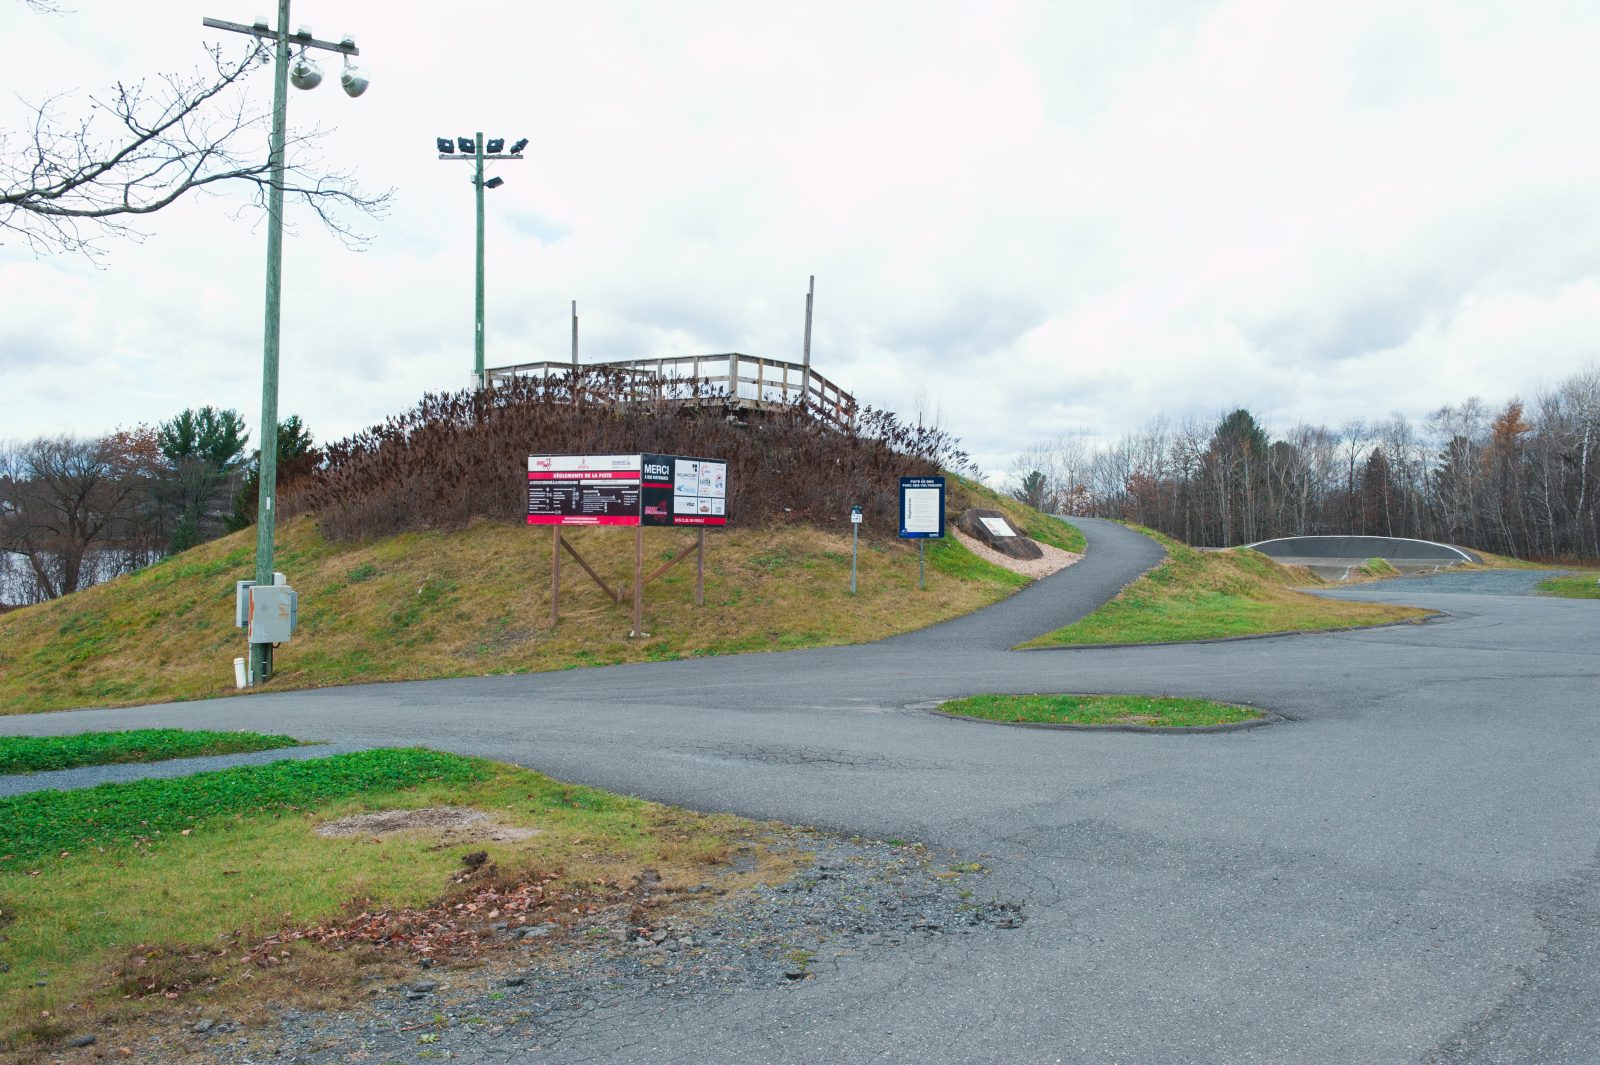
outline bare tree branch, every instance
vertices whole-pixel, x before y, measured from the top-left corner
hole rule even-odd
[[[0,130],[0,242],[10,235],[39,253],[68,252],[100,256],[97,240],[109,236],[143,239],[131,221],[169,206],[188,193],[233,180],[254,185],[254,205],[265,211],[272,181],[268,142],[271,112],[252,108],[242,79],[271,59],[268,49],[257,40],[238,58],[225,58],[220,47],[209,48],[212,69],[129,84],[118,82],[104,97],[91,97],[90,115],[74,122],[61,117],[62,94],[32,106],[31,128],[20,132]],[[357,187],[350,172],[326,169],[315,150],[325,131],[315,128],[288,137],[285,146],[284,193],[311,207],[324,225],[352,245],[366,242],[347,220],[351,214],[382,216],[393,190],[371,195]]]

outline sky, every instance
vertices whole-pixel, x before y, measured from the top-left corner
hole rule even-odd
[[[297,0],[291,21],[326,39],[354,35],[372,88],[356,101],[338,91],[336,55],[320,89],[290,93],[290,129],[323,128],[322,157],[395,196],[386,217],[354,220],[371,241],[355,251],[291,208],[285,254],[280,414],[298,413],[321,441],[343,436],[407,408],[424,392],[466,388],[472,371],[474,208],[468,165],[436,159],[436,135],[529,137],[524,160],[495,167],[506,184],[487,193],[487,346],[490,366],[569,357],[571,300],[579,304],[582,361],[735,351],[799,361],[808,276],[817,277],[812,365],[863,403],[938,419],[991,475],[1003,474],[1031,444],[1069,432],[1108,442],[1160,416],[1211,419],[1243,405],[1271,430],[1400,414],[1413,418],[1470,396],[1525,399],[1600,361],[1600,146],[1592,114],[1600,93],[1600,6],[1574,2],[965,2],[481,2],[459,8],[341,0]],[[107,240],[99,262],[0,242],[0,438],[102,433],[211,403],[259,421],[265,228],[243,190],[194,197],[141,221],[144,241]],[[74,116],[111,83],[202,66],[208,41],[238,50],[242,40],[201,26],[203,16],[250,23],[269,0],[72,4],[56,15],[0,0],[0,130],[16,131],[44,97]],[[260,107],[271,102],[265,69],[248,89]]]

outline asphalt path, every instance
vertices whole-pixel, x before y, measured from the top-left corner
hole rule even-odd
[[[1342,633],[1162,647],[1008,652],[1009,645],[1077,617],[1161,557],[1159,547],[1117,525],[1083,521],[1091,548],[1085,561],[980,614],[874,645],[511,677],[383,685],[0,720],[0,733],[51,733],[156,725],[263,729],[344,743],[415,743],[518,762],[560,777],[676,804],[927,843],[985,857],[994,891],[1025,902],[1024,926],[861,953],[798,985],[702,999],[640,998],[626,1010],[607,1011],[535,1060],[645,1062],[1526,1063],[1600,1062],[1600,606],[1593,602],[1375,585],[1334,594],[1412,603],[1446,615],[1430,623]],[[1246,732],[1189,736],[1023,730],[930,715],[928,702],[982,691],[1130,692],[1200,696],[1270,707],[1289,720]],[[524,1060],[509,1048],[484,1042],[481,1061]]]

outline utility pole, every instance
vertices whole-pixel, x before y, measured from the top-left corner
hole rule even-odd
[[[314,39],[308,26],[290,34],[290,0],[278,0],[278,22],[274,30],[260,17],[251,26],[203,17],[205,27],[240,33],[275,42],[273,111],[269,143],[270,184],[269,189],[259,467],[259,479],[255,584],[274,584],[275,497],[281,316],[281,289],[286,130],[287,87],[292,78],[297,88],[311,89],[320,83],[322,75],[316,64],[305,56],[307,48],[338,52],[346,58],[341,84],[347,94],[357,98],[368,86],[368,78],[349,65],[348,58],[360,54],[353,39],[347,36],[336,43]],[[273,666],[273,644],[250,643],[249,682],[255,685],[270,678]],[[300,49],[291,73],[289,57],[291,43]]]
[[[806,304],[803,346],[803,363],[801,393],[802,411],[809,403],[810,369],[811,342],[815,276],[810,274]]]
[[[482,130],[472,137],[436,138],[439,159],[474,163],[473,182],[475,188],[476,216],[474,362],[473,376],[476,388],[481,390],[487,386],[485,356],[485,216],[484,193],[486,189],[497,188],[505,182],[499,177],[484,179],[485,161],[521,160],[523,151],[529,142],[527,137],[517,141],[508,153],[504,152],[504,138],[490,138],[486,141]]]

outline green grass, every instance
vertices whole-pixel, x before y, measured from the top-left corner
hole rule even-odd
[[[74,793],[41,792],[5,800],[0,815],[0,893],[0,1054],[61,1045],[73,1032],[97,1031],[102,1045],[118,1045],[118,1024],[137,1024],[151,1006],[167,1014],[219,1008],[244,1021],[270,1019],[264,1007],[295,1005],[340,1008],[362,1002],[375,974],[394,981],[415,973],[416,956],[406,945],[320,947],[291,933],[337,926],[362,914],[422,911],[417,928],[440,923],[488,932],[492,905],[477,906],[479,896],[537,882],[543,901],[526,919],[564,924],[635,898],[621,891],[648,868],[661,877],[659,920],[684,888],[712,880],[728,890],[784,873],[795,859],[762,846],[761,826],[722,815],[702,815],[560,782],[516,767],[424,750],[380,750],[316,760],[237,769],[185,779],[116,784]],[[448,837],[422,830],[379,837],[318,835],[316,826],[351,813],[467,806],[490,814],[499,826],[534,830],[523,838]],[[287,940],[266,965],[244,957],[272,935]],[[477,874],[465,876],[465,854],[486,851]],[[736,847],[756,860],[733,867],[728,860]]]
[[[300,741],[290,736],[240,732],[172,729],[168,728],[86,733],[56,737],[0,737],[0,775],[67,769],[84,766],[158,761],[168,759],[252,752],[300,745]]]
[[[1133,724],[1164,728],[1188,728],[1218,725],[1260,719],[1262,712],[1249,708],[1199,699],[1123,695],[1008,695],[986,694],[944,703],[941,709],[948,713],[994,721],[1092,725]]]
[[[1415,608],[1325,599],[1296,590],[1326,583],[1307,570],[1282,566],[1261,553],[1244,549],[1213,552],[1198,551],[1153,531],[1140,528],[1165,546],[1169,557],[1092,614],[1078,622],[1025,643],[1023,647],[1159,643],[1376,625],[1425,618],[1429,613]]]
[[[1539,583],[1537,588],[1541,593],[1557,597],[1584,599],[1600,599],[1600,574],[1591,573],[1550,578]]]
[[[147,842],[161,835],[195,829],[209,818],[252,812],[292,811],[371,790],[392,790],[432,781],[464,782],[482,778],[483,770],[465,758],[418,749],[368,751],[304,761],[280,761],[264,766],[242,767],[169,779],[149,779],[69,791],[45,791],[0,799],[0,870],[51,855]]]
[[[1018,589],[1032,583],[1032,578],[980,558],[952,536],[927,542],[925,560],[927,568],[959,581],[989,583],[1012,589]]]
[[[1005,494],[997,492],[979,483],[954,474],[947,474],[948,511],[952,521],[967,509],[978,507],[998,510],[1005,514],[1010,524],[1020,532],[1036,541],[1074,553],[1084,553],[1086,541],[1081,531],[1062,519],[1042,513]]]
[[[981,562],[951,539],[929,548],[925,591],[917,588],[916,546],[888,537],[862,538],[857,596],[848,594],[852,540],[846,524],[827,530],[805,525],[718,530],[708,536],[704,607],[694,606],[694,565],[681,565],[649,585],[643,607],[648,640],[630,639],[629,604],[614,604],[568,557],[563,564],[559,624],[550,625],[549,532],[482,521],[460,530],[411,532],[363,543],[332,543],[303,514],[278,524],[278,561],[300,594],[299,630],[276,653],[271,690],[535,671],[867,642],[931,625],[990,605],[1029,582],[1008,570]],[[247,577],[254,548],[253,528],[201,546],[129,575],[60,599],[0,614],[0,715],[234,695],[232,660],[246,648],[233,622],[233,579]],[[969,506],[994,506],[1040,541],[1081,551],[1082,537],[1075,528],[957,478],[952,481],[950,514]],[[607,529],[568,529],[564,536],[613,586],[632,575],[633,538]],[[646,530],[646,549],[656,558],[688,543],[681,530]]]

